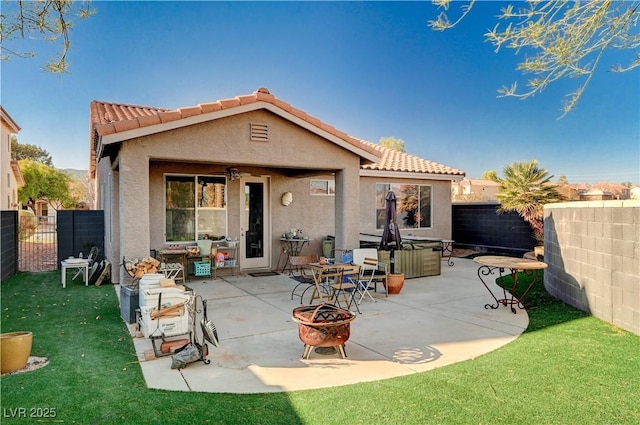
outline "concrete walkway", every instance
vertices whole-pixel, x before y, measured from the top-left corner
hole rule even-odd
[[[383,379],[427,371],[439,367],[474,358],[503,346],[518,337],[528,325],[528,315],[523,309],[514,314],[507,308],[485,309],[484,305],[493,300],[477,276],[477,264],[471,260],[455,258],[455,266],[451,267],[442,262],[442,275],[406,280],[402,293],[385,298],[384,293],[375,295],[377,303],[365,298],[360,305],[361,312],[351,324],[351,335],[346,345],[347,359],[340,359],[337,354],[323,355],[312,351],[309,360],[302,360],[303,345],[298,336],[298,326],[291,318],[292,310],[300,305],[299,298],[290,299],[290,292],[297,282],[284,275],[261,277],[244,276],[192,281],[186,284],[208,301],[208,316],[216,325],[220,341],[220,348],[209,346],[210,365],[197,361],[180,370],[171,370],[171,355],[141,362],[147,387],[165,390],[232,393],[256,393],[289,391],[337,386]],[[144,360],[144,351],[153,348],[149,339],[133,338],[139,359]],[[203,340],[197,325],[198,341]]]

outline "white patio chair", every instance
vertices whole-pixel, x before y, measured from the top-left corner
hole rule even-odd
[[[365,280],[365,276],[370,277],[370,284],[372,283],[374,288],[374,292],[377,292],[377,284],[383,281],[382,280],[387,278],[388,272],[387,266],[385,263],[378,261],[378,251],[374,248],[359,248],[353,250],[353,264],[360,265],[361,269],[361,278]],[[388,296],[388,292],[385,285],[383,285],[385,289],[385,296]],[[365,259],[367,260],[365,265]]]

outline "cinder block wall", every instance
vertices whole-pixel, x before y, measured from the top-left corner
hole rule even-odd
[[[548,265],[544,278],[545,288],[554,296],[603,320],[640,335],[640,201],[636,200],[600,201],[563,203],[547,205],[544,210],[545,248],[545,261]]]

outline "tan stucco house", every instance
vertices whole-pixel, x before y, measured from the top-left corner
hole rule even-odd
[[[406,199],[404,211],[400,213],[401,227],[414,235],[449,239],[451,235],[451,182],[465,177],[462,171],[355,138],[284,102],[262,88],[251,94],[173,110],[95,101],[91,103],[90,176],[96,183],[96,208],[105,210],[105,256],[115,265],[123,259],[145,256],[153,249],[161,249],[170,245],[193,245],[196,239],[228,237],[241,242],[237,260],[241,270],[275,269],[282,252],[280,236],[297,228],[311,240],[304,253],[321,253],[322,240],[329,235],[335,236],[335,248],[341,250],[359,247],[360,233],[380,232],[384,209],[384,196],[389,189],[395,190],[399,199]],[[116,283],[126,277],[121,267],[112,279]]]
[[[12,160],[11,138],[21,130],[18,125],[2,106],[0,106],[0,138],[1,142],[0,151],[0,170],[2,177],[0,180],[0,209],[5,210],[19,210],[18,188],[24,185],[24,180],[17,160]]]
[[[453,202],[497,202],[497,195],[499,191],[500,183],[491,180],[481,179],[471,179],[466,177],[463,179],[452,183],[451,192]]]

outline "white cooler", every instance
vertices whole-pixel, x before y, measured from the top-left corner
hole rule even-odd
[[[141,307],[146,306],[157,307],[160,294],[162,294],[160,302],[163,307],[167,307],[180,302],[187,302],[190,297],[186,295],[183,288],[173,287],[162,288],[160,287],[152,287],[148,286],[144,287],[139,287],[139,306]]]
[[[184,312],[181,316],[171,317],[162,317],[155,319],[151,319],[151,313],[155,307],[149,306],[139,308],[141,309],[141,330],[145,338],[182,335],[183,334],[187,334],[189,330],[189,316],[187,308],[185,307]]]

